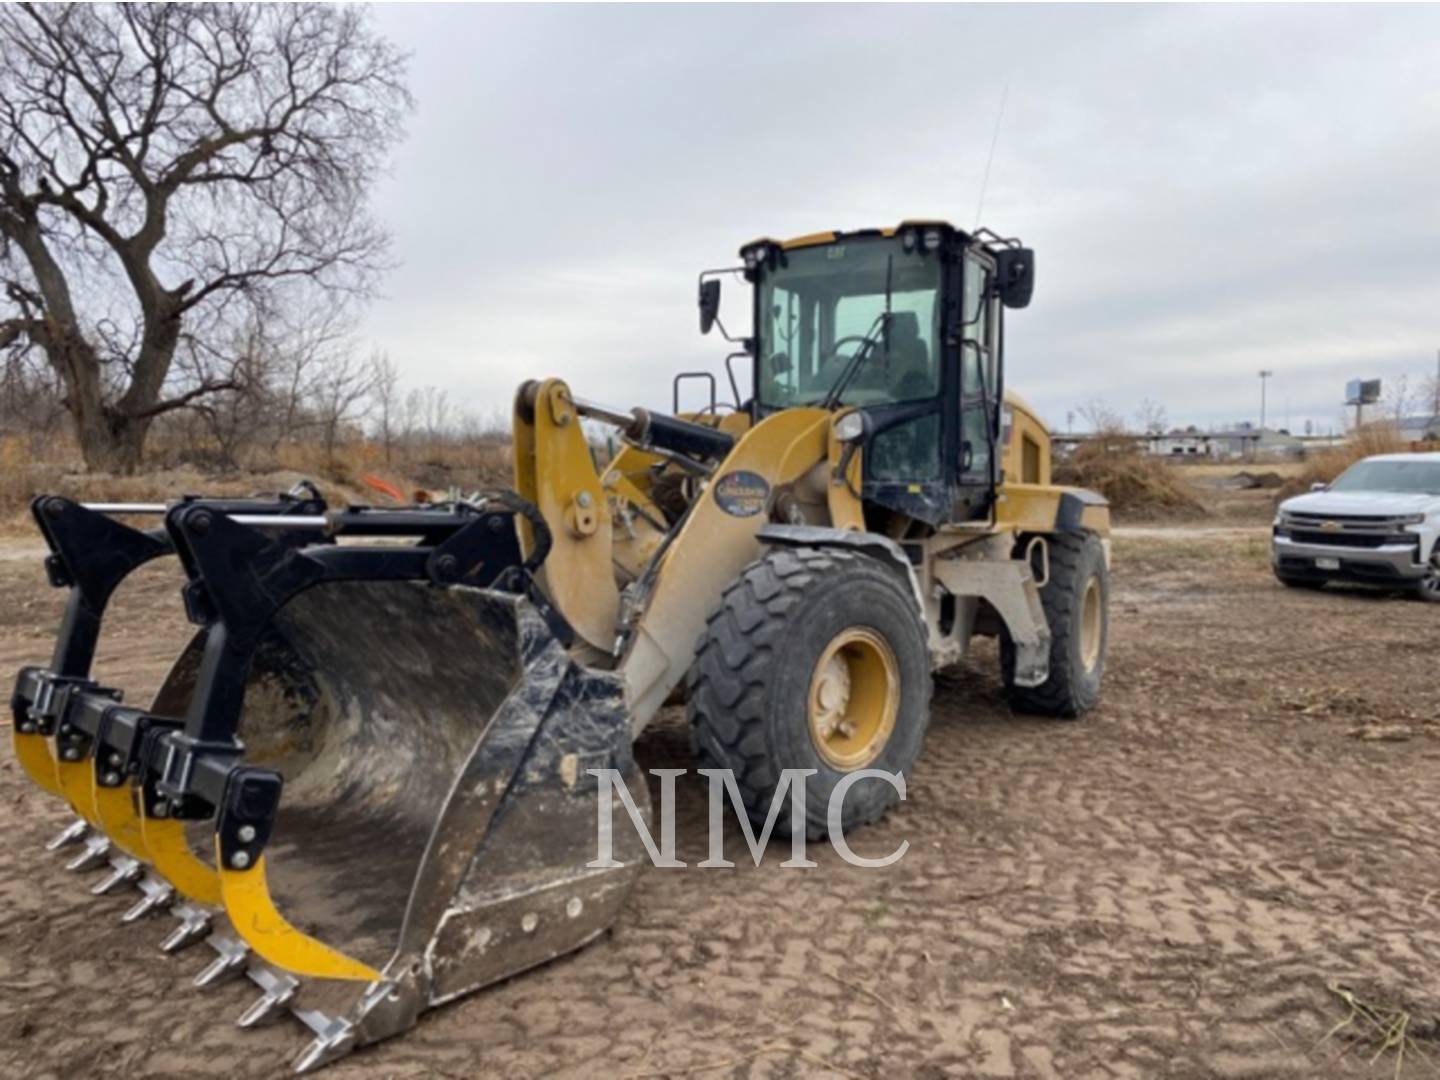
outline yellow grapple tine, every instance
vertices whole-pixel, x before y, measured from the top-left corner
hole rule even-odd
[[[84,761],[70,761],[56,760],[55,765],[62,794],[77,814],[93,827],[102,828],[96,816],[93,790],[95,786],[92,763]]]
[[[238,934],[263,959],[291,974],[327,979],[372,982],[382,978],[378,971],[332,948],[294,927],[275,908],[268,889],[264,856],[259,857],[252,867],[242,870],[226,867],[220,854],[220,842],[217,836],[216,847],[218,874],[225,910]]]
[[[53,795],[64,797],[56,767],[56,760],[52,751],[50,739],[43,735],[32,733],[23,733],[12,727],[12,742],[15,755],[27,775],[41,788]]]
[[[147,847],[136,808],[135,793],[132,785],[128,782],[118,787],[105,787],[95,783],[92,771],[91,776],[93,788],[93,808],[97,824],[114,843],[125,853],[146,863],[154,863]]]
[[[197,857],[189,846],[182,823],[173,819],[160,819],[147,816],[141,805],[138,816],[144,845],[153,868],[183,896],[194,902],[214,907],[222,907],[223,901],[219,879],[215,870]]]

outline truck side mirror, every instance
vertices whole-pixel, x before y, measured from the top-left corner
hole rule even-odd
[[[1323,482],[1314,482],[1310,488],[1311,492],[1321,492],[1329,490],[1330,484]]]
[[[1032,297],[1034,285],[1035,260],[1033,249],[1025,248],[1006,248],[996,253],[996,290],[1005,307],[1019,309],[1028,306]]]
[[[699,289],[700,331],[702,335],[708,334],[715,323],[718,316],[721,296],[721,280],[714,278],[700,281]]]

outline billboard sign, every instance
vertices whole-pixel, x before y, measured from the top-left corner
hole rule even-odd
[[[1380,400],[1381,392],[1381,380],[1357,380],[1347,381],[1345,403],[1351,405],[1373,404]]]

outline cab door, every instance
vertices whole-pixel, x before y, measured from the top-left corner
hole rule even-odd
[[[993,286],[995,266],[987,252],[968,248],[961,261],[958,311],[951,337],[957,347],[956,374],[947,410],[952,419],[945,450],[953,475],[951,521],[961,522],[985,517],[991,510],[997,478],[999,404],[1002,397],[998,305]]]

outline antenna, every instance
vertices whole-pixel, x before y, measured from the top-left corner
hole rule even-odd
[[[980,224],[992,164],[1005,109],[1008,98],[1008,92],[1010,84],[1010,76],[1008,73],[1003,87],[989,150],[982,179],[974,225],[977,230]]]

